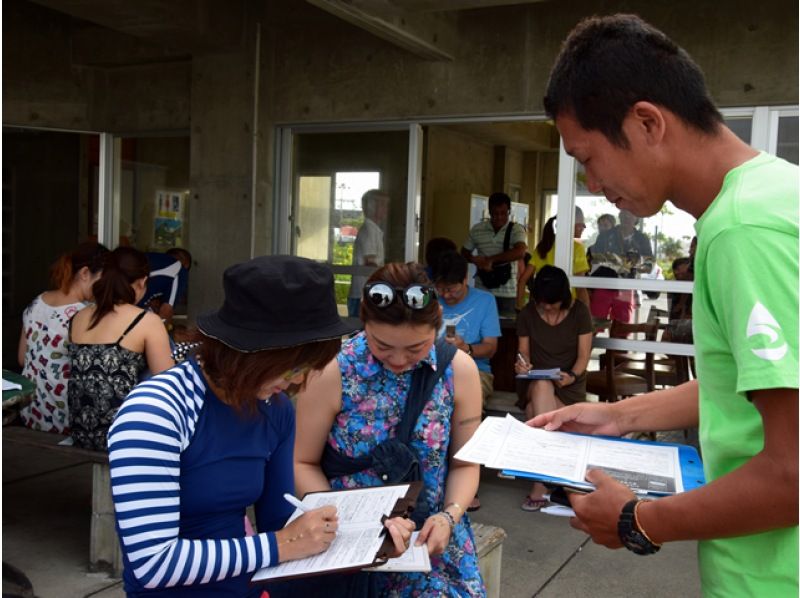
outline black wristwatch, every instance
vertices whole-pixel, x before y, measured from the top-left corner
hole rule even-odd
[[[625,504],[621,512],[618,524],[618,531],[619,537],[622,543],[626,548],[639,555],[646,555],[653,554],[659,551],[662,546],[652,541],[640,527],[636,515],[636,509],[640,502],[647,502],[634,499]]]
[[[472,344],[468,344],[468,355],[473,356],[473,352],[474,353]]]
[[[566,370],[566,373],[572,377],[573,377],[574,380],[577,380],[577,374],[572,370]]]

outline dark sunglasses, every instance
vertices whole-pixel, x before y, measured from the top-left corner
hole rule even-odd
[[[436,300],[437,296],[434,287],[422,284],[412,284],[405,288],[395,287],[387,282],[379,281],[367,283],[364,288],[364,298],[368,300],[374,305],[379,308],[385,308],[393,304],[397,297],[400,297],[405,306],[413,310],[419,310],[423,309]]]

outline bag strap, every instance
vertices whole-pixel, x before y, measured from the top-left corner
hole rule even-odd
[[[509,221],[505,234],[504,238],[503,251],[506,252],[510,249],[510,238],[512,230],[514,223],[513,221]]]
[[[435,386],[442,377],[457,351],[456,347],[440,338],[435,342],[437,366],[436,371],[426,364],[419,367],[413,373],[409,392],[406,399],[406,404],[402,419],[398,427],[396,438],[404,444],[408,445],[413,430],[419,417]]]

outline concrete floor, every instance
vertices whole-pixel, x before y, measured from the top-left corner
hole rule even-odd
[[[472,516],[476,522],[504,527],[508,535],[503,547],[503,559],[501,597],[508,598],[539,596],[543,598],[566,598],[574,596],[616,597],[646,594],[650,597],[700,596],[695,543],[687,542],[668,545],[656,556],[638,557],[624,550],[611,551],[595,545],[583,534],[570,528],[567,519],[522,511],[519,506],[527,488],[525,481],[499,479],[494,471],[484,470],[480,493],[483,507]],[[32,583],[35,595],[41,598],[85,597],[112,598],[124,596],[120,581],[104,574],[88,572],[89,520],[91,509],[91,464],[64,458],[49,451],[22,449],[19,445],[3,442],[3,491],[2,560],[24,572]]]

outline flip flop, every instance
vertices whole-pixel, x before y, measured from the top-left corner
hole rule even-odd
[[[468,506],[467,509],[468,512],[473,512],[479,510],[481,506],[480,500],[477,494],[475,496]]]
[[[543,498],[539,499],[533,498],[527,495],[521,505],[521,509],[525,511],[532,512],[538,511],[542,508],[548,505],[549,501]]]

